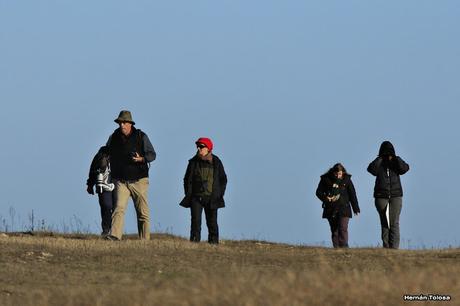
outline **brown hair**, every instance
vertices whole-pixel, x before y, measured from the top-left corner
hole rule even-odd
[[[336,163],[333,167],[329,169],[327,173],[328,175],[332,175],[337,172],[342,171],[344,175],[347,175],[348,173],[345,168],[341,163]]]

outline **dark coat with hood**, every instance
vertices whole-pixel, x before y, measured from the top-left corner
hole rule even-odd
[[[226,190],[227,178],[223,165],[221,161],[217,156],[213,154],[212,156],[213,174],[213,179],[212,192],[209,205],[211,209],[216,209],[225,207],[224,195]],[[184,178],[184,188],[185,196],[179,205],[187,208],[191,207],[191,204],[193,196],[193,175],[196,171],[199,166],[199,163],[202,162],[199,156],[195,155],[192,159],[190,159],[188,164]]]
[[[338,216],[352,218],[352,209],[355,214],[360,212],[360,210],[354,186],[351,180],[351,175],[345,173],[339,187],[340,197],[336,202],[329,202],[327,198],[332,187],[336,180],[332,172],[328,172],[322,176],[316,191],[316,195],[323,203],[323,213],[322,218],[330,218]]]
[[[96,184],[96,180],[98,172],[99,171],[105,171],[106,169],[109,165],[109,160],[108,149],[105,145],[99,149],[99,150],[95,156],[94,156],[90,166],[89,175],[88,174],[87,185],[89,186],[93,186]]]
[[[381,145],[379,152],[379,156],[368,165],[367,171],[376,177],[374,191],[374,197],[379,198],[402,197],[403,193],[400,177],[402,175],[409,171],[409,165],[403,160],[395,154],[394,146],[388,141],[384,141]],[[393,157],[390,162],[389,156]]]

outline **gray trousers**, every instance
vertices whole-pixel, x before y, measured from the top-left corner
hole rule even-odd
[[[384,198],[375,198],[375,204],[376,208],[379,214],[381,226],[381,236],[384,249],[385,248],[389,248],[398,249],[400,241],[400,232],[399,219],[402,208],[402,197],[397,197],[388,199]],[[387,220],[387,207],[389,210],[389,215]]]

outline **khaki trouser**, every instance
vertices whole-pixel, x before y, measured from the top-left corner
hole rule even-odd
[[[139,238],[149,240],[150,238],[149,210],[147,197],[149,182],[148,178],[143,178],[134,183],[128,183],[114,180],[115,188],[115,198],[116,200],[115,209],[112,215],[111,235],[121,239],[122,237],[124,222],[124,217],[129,199],[130,195],[132,197],[134,204],[137,216],[138,232]]]

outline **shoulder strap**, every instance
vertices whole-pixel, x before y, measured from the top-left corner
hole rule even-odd
[[[136,151],[140,153],[142,153],[143,149],[143,132],[139,129],[137,129],[136,142]]]
[[[144,146],[143,139],[144,133],[140,130],[142,129],[137,129],[136,142],[136,151],[140,153],[140,154],[144,153]],[[150,168],[150,163],[146,163],[148,168]]]

